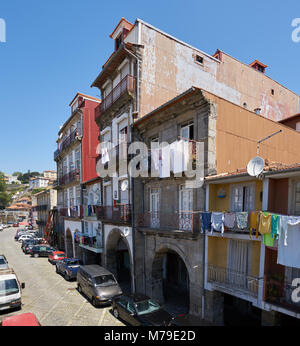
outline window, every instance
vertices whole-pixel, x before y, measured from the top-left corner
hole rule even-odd
[[[115,50],[119,50],[118,49],[122,43],[123,39],[122,41],[122,34],[121,34],[116,38],[115,43]]]
[[[294,214],[296,215],[300,215],[300,181],[299,181],[295,183],[295,188],[294,192],[295,190],[294,207]]]
[[[79,149],[75,151],[75,168],[76,170],[80,170],[80,151]]]
[[[271,89],[271,94],[274,95],[275,93],[274,89]]]
[[[196,55],[195,57],[195,61],[200,64],[203,64],[204,62],[203,56],[202,58],[200,55]]]
[[[241,184],[239,185],[235,185],[231,187],[231,211],[234,212],[253,211],[255,208],[255,184]]]
[[[260,115],[261,113],[261,108],[257,108],[254,110],[257,115]]]
[[[194,140],[194,125],[193,121],[190,121],[188,124],[184,125],[181,126],[180,134],[181,138],[186,139]]]

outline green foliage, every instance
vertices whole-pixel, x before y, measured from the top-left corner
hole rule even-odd
[[[35,188],[37,189],[32,189],[32,193],[33,195],[43,191],[47,189],[45,188]]]
[[[14,176],[18,176],[22,175],[22,172],[15,172],[11,175]]]
[[[27,184],[29,183],[29,179],[32,177],[38,176],[42,175],[38,172],[29,172],[27,173],[26,173],[18,175],[18,180],[21,181],[22,184]]]

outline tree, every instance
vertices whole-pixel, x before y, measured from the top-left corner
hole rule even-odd
[[[22,172],[15,172],[11,175],[14,176],[18,176],[22,175]]]

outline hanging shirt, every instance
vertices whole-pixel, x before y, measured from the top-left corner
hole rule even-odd
[[[269,234],[265,233],[267,234],[263,234],[263,244],[269,247],[273,247],[274,245],[274,239],[272,235],[273,234]]]
[[[203,214],[202,212],[201,218],[202,222],[201,223],[201,233],[205,232],[203,231],[211,230],[211,213],[209,212],[204,212]]]
[[[281,232],[278,243],[278,256],[277,263],[289,267],[300,268],[300,253],[299,249],[300,237],[300,217],[285,217],[286,219],[281,222],[280,231]],[[287,242],[286,239],[285,232],[287,235]]]
[[[257,232],[256,233],[256,238],[258,238],[258,234],[259,220],[259,212],[251,212],[250,217],[250,237],[253,231]]]
[[[274,239],[278,239],[279,231],[279,226],[280,216],[278,215],[273,214],[272,216],[271,225],[271,232],[272,236]]]
[[[237,227],[241,230],[247,229],[248,225],[248,219],[249,215],[248,212],[238,212],[237,214],[236,212]]]
[[[267,234],[271,233],[271,229],[272,215],[268,213],[264,212],[261,212],[260,215],[260,219],[259,230],[260,234]]]
[[[224,218],[224,223],[225,227],[229,229],[233,229],[235,225],[235,213],[225,213]]]
[[[211,233],[214,230],[218,232],[224,233],[224,213],[218,213],[214,212],[216,213],[212,213],[211,223],[212,221],[211,229]]]

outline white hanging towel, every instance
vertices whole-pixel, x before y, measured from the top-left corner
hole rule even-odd
[[[214,230],[223,234],[224,232],[224,213],[213,212],[211,222],[212,220],[211,228],[211,232],[215,231]]]
[[[159,173],[160,178],[163,178],[170,177],[170,146],[168,145],[161,147],[160,164],[160,175]]]
[[[299,249],[300,235],[300,217],[295,217],[281,216],[280,221],[280,236],[278,242],[278,254],[277,263],[289,267],[300,268],[300,253]]]
[[[101,163],[104,164],[108,162],[109,162],[110,158],[109,160],[109,154],[107,148],[105,147],[106,148],[101,148]]]
[[[173,143],[172,147],[173,151],[173,158],[174,156],[173,163],[173,172],[174,174],[179,173],[181,173],[187,170],[187,167],[189,159],[189,142],[187,141],[181,140]]]
[[[160,163],[160,149],[151,149],[151,161],[154,166],[154,171],[159,171]]]

